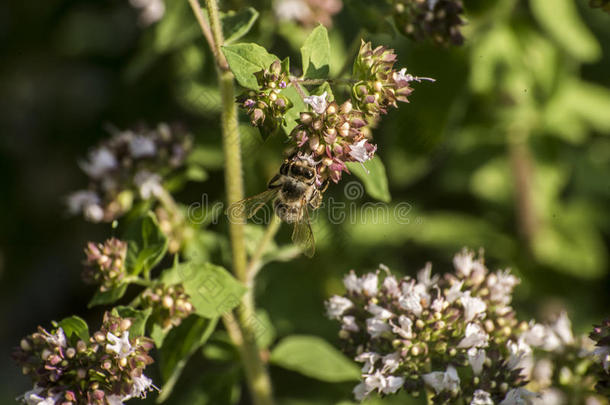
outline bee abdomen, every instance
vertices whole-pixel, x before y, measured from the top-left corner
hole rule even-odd
[[[277,216],[283,221],[287,223],[295,223],[301,219],[301,210],[299,204],[287,204],[277,199],[274,203],[274,210]]]

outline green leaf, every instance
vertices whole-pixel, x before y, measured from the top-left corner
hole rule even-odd
[[[315,336],[294,335],[284,338],[275,348],[271,354],[270,360],[272,364],[300,373],[309,377],[328,382],[358,381],[361,374],[359,368],[349,359],[331,345],[324,340]]]
[[[132,322],[132,325],[129,331],[131,336],[137,337],[138,336],[144,336],[146,335],[145,331],[146,323],[152,311],[152,308],[148,308],[144,310],[137,310],[127,306],[118,306],[112,309],[113,314],[120,316],[122,318],[131,318]]]
[[[89,338],[89,331],[87,323],[81,318],[77,316],[73,316],[62,319],[57,325],[62,328],[65,334],[68,339],[74,334],[81,340],[87,342]]]
[[[152,212],[148,212],[145,216],[133,222],[128,228],[123,238],[128,241],[128,247],[125,265],[129,274],[133,275],[137,275],[142,272],[147,273],[163,258],[167,250],[168,241],[166,237],[160,229],[156,218]]]
[[[218,319],[206,319],[196,316],[191,316],[181,322],[178,327],[174,328],[170,331],[165,339],[165,343],[159,352],[160,371],[164,382],[161,392],[157,400],[158,403],[164,402],[169,397],[185,366],[192,354],[202,346],[214,330]]]
[[[597,60],[601,55],[601,49],[599,44],[594,36],[583,22],[580,17],[574,0],[530,0],[531,9],[534,16],[542,27],[573,57],[584,62],[591,62]]]
[[[128,284],[124,284],[117,287],[103,292],[97,291],[93,297],[88,304],[88,308],[99,305],[104,305],[113,303],[120,299],[125,293],[127,289]]]
[[[226,46],[238,40],[248,33],[258,18],[259,14],[254,8],[249,7],[236,12],[232,11],[221,14],[221,20]]]
[[[358,162],[349,162],[346,164],[351,173],[360,179],[364,185],[366,191],[371,197],[384,202],[391,202],[391,197],[389,191],[388,182],[386,172],[384,165],[379,157],[375,156],[370,160],[364,163],[364,167]]]
[[[293,86],[289,86],[280,93],[291,101],[293,107],[286,112],[284,116],[285,120],[285,123],[283,127],[285,133],[288,137],[297,124],[297,120],[300,116],[300,112],[307,111],[308,109],[301,97]],[[307,91],[303,88],[305,95],[308,95]]]
[[[238,44],[223,46],[222,51],[226,58],[230,68],[239,84],[244,87],[256,90],[259,87],[254,73],[258,72],[267,68],[278,58],[274,55],[270,54],[262,47],[253,43]]]
[[[236,307],[240,302],[241,298],[247,289],[226,270],[222,267],[207,263],[203,263],[194,261],[178,264],[162,273],[161,278],[162,283],[171,284],[183,283],[186,292],[190,297],[196,314],[206,318],[214,318],[220,316]]]
[[[302,60],[303,74],[305,78],[324,78],[328,77],[330,69],[330,45],[326,28],[322,25],[318,25],[307,38],[301,50]]]

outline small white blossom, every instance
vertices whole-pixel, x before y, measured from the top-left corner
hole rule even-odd
[[[281,0],[277,2],[276,1],[274,9],[276,16],[281,20],[292,20],[307,19],[311,15],[311,11],[307,3],[303,0]]]
[[[358,332],[359,328],[355,321],[355,317],[353,316],[344,316],[342,319],[342,329],[347,331],[354,332]]]
[[[362,285],[359,278],[356,275],[352,269],[344,278],[343,281],[344,285],[348,292],[356,294],[358,294],[362,292]]]
[[[354,397],[357,401],[361,401],[371,392],[367,389],[367,385],[363,382],[361,382],[361,383],[355,386],[352,392],[353,392]]]
[[[60,326],[55,333],[56,334],[47,334],[45,337],[46,342],[52,345],[58,346],[64,348],[68,347],[67,346],[67,342],[65,334],[62,328]]]
[[[362,278],[362,291],[369,296],[373,296],[377,294],[378,288],[378,278],[377,274],[373,273],[367,273]]]
[[[405,379],[402,377],[392,376],[388,376],[386,379],[386,384],[382,391],[385,394],[391,394],[395,393],[404,385]]]
[[[117,354],[121,359],[125,358],[131,354],[134,350],[129,341],[129,331],[124,331],[120,338],[116,336],[112,333],[108,331],[106,338],[109,342],[106,346],[106,350],[111,351]]]
[[[392,373],[400,366],[400,362],[401,358],[399,353],[398,352],[394,352],[383,357],[382,360],[383,365],[382,370],[381,368],[382,373]]]
[[[412,330],[412,326],[413,322],[410,318],[404,315],[399,315],[399,326],[392,324],[392,332],[397,334],[405,339],[409,339],[413,337]]]
[[[133,385],[131,389],[130,396],[132,398],[145,398],[148,391],[152,390],[153,385],[152,380],[143,374],[141,376],[133,378]]]
[[[554,366],[552,361],[548,359],[544,358],[536,361],[532,373],[533,379],[542,386],[547,386],[551,385],[553,376]]]
[[[327,316],[332,319],[339,319],[347,309],[353,307],[352,301],[347,298],[340,296],[335,295],[326,302]]]
[[[472,270],[474,266],[474,252],[468,250],[464,248],[462,251],[454,256],[453,261],[454,266],[458,274],[460,274],[465,277],[469,277]]]
[[[140,25],[144,27],[148,26],[160,20],[164,16],[165,12],[165,3],[161,0],[130,0],[130,4],[135,8],[140,9],[139,21]]]
[[[152,139],[148,137],[140,135],[136,135],[131,138],[129,142],[129,150],[132,157],[138,159],[136,158],[150,157],[155,155],[157,151],[156,145]]]
[[[429,261],[422,270],[420,270],[417,275],[417,279],[420,284],[425,286],[427,290],[438,282],[440,276],[437,274],[432,277],[432,265]]]
[[[527,390],[523,388],[515,388],[508,391],[504,399],[500,403],[499,405],[527,405],[531,404],[536,394]]]
[[[356,356],[355,361],[359,362],[364,363],[361,371],[366,374],[371,373],[374,369],[375,362],[381,358],[379,354],[372,352],[364,352]]]
[[[390,275],[387,275],[383,282],[383,286],[391,297],[397,297],[400,295],[400,291],[399,287],[398,282],[394,276]]]
[[[522,333],[521,338],[529,345],[535,347],[542,347],[545,343],[546,338],[547,334],[547,330],[545,326],[541,324],[538,324],[531,320],[528,330]]]
[[[391,312],[384,308],[376,304],[372,303],[367,306],[367,311],[376,317],[382,320],[386,320],[392,317],[393,316],[392,312]]]
[[[148,199],[152,197],[160,196],[163,192],[163,187],[161,184],[161,176],[155,173],[148,172],[143,170],[137,173],[134,177],[134,184],[138,187],[140,195],[144,199]]]
[[[437,395],[438,394],[444,391],[455,391],[459,390],[460,384],[460,380],[456,369],[452,366],[450,364],[445,372],[434,372],[428,373],[423,375],[422,378],[425,384],[434,389]]]
[[[486,391],[478,389],[474,392],[472,402],[471,400],[470,405],[494,405],[494,403],[492,399],[490,394]]]
[[[447,292],[445,295],[447,302],[451,304],[452,303],[461,297],[463,294],[461,291],[464,282],[462,281],[458,281],[460,282],[455,282]]]
[[[80,161],[79,165],[84,172],[90,177],[94,179],[98,179],[104,176],[109,171],[115,169],[118,165],[116,158],[112,152],[107,147],[103,147],[98,149],[92,150],[89,154],[89,161]]]
[[[573,343],[574,339],[572,331],[571,322],[567,315],[567,314],[564,310],[555,322],[551,327],[555,333],[562,341],[564,345],[569,345]]]
[[[77,214],[82,212],[84,214],[85,218],[93,222],[100,222],[103,218],[104,212],[100,204],[100,198],[94,191],[82,190],[70,194],[67,198],[68,211],[72,214]]]
[[[608,346],[599,346],[601,347],[596,347],[593,351],[593,355],[598,358],[599,361],[601,362],[603,367],[606,372],[608,372],[610,368],[610,347]]]
[[[369,152],[366,147],[367,141],[366,139],[363,139],[350,146],[349,155],[356,161],[363,163],[371,159],[373,155],[373,152]]]
[[[465,336],[458,345],[458,348],[484,347],[488,346],[488,342],[489,336],[482,328],[479,324],[475,323],[469,323],[466,327]]]
[[[123,401],[128,399],[130,398],[125,398],[121,396],[112,394],[114,395],[107,396],[106,399],[108,403],[108,405],[123,405]]]
[[[506,344],[509,350],[509,358],[507,362],[507,367],[512,370],[519,368],[524,369],[525,375],[529,374],[533,366],[532,349],[523,339],[519,339],[517,343],[510,341]]]
[[[435,312],[441,312],[445,306],[445,299],[442,297],[438,297],[440,298],[435,299],[430,306],[431,307],[429,308]]]
[[[54,402],[49,402],[48,400],[53,398],[44,398],[39,395],[45,390],[41,387],[35,385],[32,390],[26,392],[21,396],[16,399],[22,401],[27,405],[41,405],[54,404]]]
[[[377,390],[379,393],[390,394],[394,393],[402,387],[404,383],[404,378],[402,377],[391,376],[385,377],[379,370],[373,374],[367,375],[362,383],[357,386],[354,390],[354,394],[357,400],[363,400],[371,391]]]
[[[471,297],[469,290],[460,297],[460,301],[464,309],[465,322],[469,322],[479,315],[484,313],[486,309],[486,305],[484,301],[477,297]]]
[[[367,321],[367,331],[371,337],[376,338],[380,336],[384,333],[390,331],[390,326],[385,322],[379,319],[375,318],[368,318]]]
[[[399,298],[399,305],[404,309],[413,313],[417,316],[421,315],[423,308],[421,302],[422,298],[419,294],[423,291],[418,287],[423,287],[423,286],[415,284],[415,280],[410,283],[403,284],[403,296]]]
[[[519,283],[519,279],[511,274],[509,270],[499,271],[489,276],[487,280],[487,285],[490,292],[490,299],[495,302],[507,305],[511,302],[511,297],[514,287]]]
[[[328,104],[327,99],[327,92],[325,91],[322,95],[318,96],[309,96],[304,98],[303,100],[306,104],[310,105],[316,114],[321,114],[325,112]]]
[[[475,347],[470,348],[467,353],[468,355],[468,360],[473,370],[474,375],[479,375],[482,371],[484,363],[486,359],[486,353],[484,349],[478,349]]]

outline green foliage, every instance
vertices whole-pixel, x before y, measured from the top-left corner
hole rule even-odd
[[[148,308],[144,310],[137,310],[131,307],[127,306],[118,306],[112,309],[113,315],[119,316],[124,319],[127,318],[131,319],[132,323],[130,330],[130,337],[142,336],[146,336],[146,324],[148,319],[152,312],[152,308]],[[161,347],[159,344],[157,348]]]
[[[228,45],[235,42],[247,34],[255,23],[258,18],[259,14],[253,7],[247,7],[236,12],[234,11],[230,11],[221,15],[221,20],[223,28],[223,33],[226,45]]]
[[[271,63],[279,59],[275,56],[270,54],[262,46],[252,43],[245,43],[243,44],[228,45],[222,47],[222,51],[226,58],[230,68],[238,82],[244,87],[255,90],[259,87],[254,73],[261,71],[269,67]]]
[[[165,339],[163,346],[159,352],[160,371],[164,382],[163,389],[157,400],[158,403],[163,402],[169,398],[177,381],[190,357],[207,341],[216,326],[217,318],[210,319],[206,319],[193,315],[185,320],[177,327],[172,330]]]
[[[270,361],[275,365],[300,373],[309,377],[324,381],[331,382],[356,381],[360,379],[360,372],[358,367],[349,359],[331,345],[321,338],[313,336],[307,336],[296,335],[289,336],[281,340],[271,353]]]
[[[183,283],[187,294],[191,297],[192,303],[195,309],[195,313],[205,318],[216,318],[236,307],[247,288],[240,283],[226,270],[220,266],[192,260],[188,262],[175,264],[172,268],[164,271],[161,276],[161,281],[169,285]]]
[[[94,306],[110,304],[115,302],[122,298],[127,290],[128,285],[126,283],[115,288],[110,289],[106,291],[97,291],[89,302],[88,307],[90,308]]]
[[[70,339],[72,335],[77,335],[78,339],[82,340],[86,342],[89,340],[89,331],[87,323],[81,318],[77,316],[72,316],[62,319],[59,323],[58,321],[58,326],[62,328],[67,338]]]
[[[128,242],[128,247],[126,259],[126,267],[129,274],[136,275],[143,273],[147,275],[150,271],[164,256],[167,250],[168,241],[166,236],[160,229],[155,215],[151,212],[129,224],[123,239]]]
[[[362,164],[355,162],[348,162],[347,165],[351,173],[360,179],[364,185],[366,192],[373,198],[387,203],[391,201],[391,199],[385,167],[379,156],[375,156],[374,158]]]
[[[320,24],[319,26],[315,28],[307,38],[301,49],[302,65],[303,77],[312,79],[319,78],[327,78],[330,70],[330,45],[326,28]]]

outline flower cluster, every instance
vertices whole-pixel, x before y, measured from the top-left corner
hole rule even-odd
[[[145,290],[141,295],[143,307],[152,308],[152,318],[165,330],[179,325],[181,321],[193,312],[193,306],[190,301],[190,297],[186,293],[182,284],[174,285],[160,285],[156,287]]]
[[[172,130],[168,125],[160,124],[155,130],[135,132],[129,131],[115,132],[111,138],[103,142],[89,153],[88,159],[80,162],[80,166],[89,178],[89,189],[75,192],[69,196],[67,200],[69,211],[74,214],[82,213],[87,220],[94,222],[111,222],[129,210],[137,197],[146,200],[157,197],[164,192],[162,182],[174,170],[184,164],[185,159],[191,148],[191,141],[190,137]]]
[[[125,264],[125,259],[127,251],[127,243],[115,238],[111,238],[102,243],[96,244],[92,242],[88,243],[85,249],[86,259],[84,263],[85,269],[82,275],[85,283],[99,285],[100,291],[104,292],[118,286],[126,275]]]
[[[532,348],[533,352],[529,355],[527,371],[531,388],[541,395],[533,402],[537,405],[558,405],[572,403],[594,403],[601,404],[600,398],[596,397],[594,392],[595,376],[593,372],[594,361],[591,355],[592,341],[585,336],[575,336],[572,331],[571,323],[566,313],[562,312],[551,324],[542,324],[531,322],[527,331],[522,334],[521,339]]]
[[[597,379],[598,379],[595,389],[601,394],[610,399],[610,318],[606,319],[599,325],[594,326],[593,330],[589,336],[595,343],[595,348],[593,353],[598,362]]]
[[[342,0],[280,0],[276,2],[274,7],[275,13],[280,20],[293,20],[305,26],[313,26],[320,23],[328,27],[332,26],[332,17],[340,11],[343,5]]]
[[[438,44],[445,45],[451,44],[456,45],[461,45],[464,40],[459,28],[465,23],[462,18],[463,10],[462,0],[394,0],[394,20],[399,30],[406,35],[416,40],[422,40],[427,38]]]
[[[362,41],[359,53],[354,63],[353,74],[356,81],[352,89],[354,105],[368,116],[374,117],[380,114],[385,114],[389,107],[397,108],[397,101],[408,102],[407,98],[413,90],[409,85],[411,81],[422,80],[407,73],[405,68],[398,71],[393,68],[398,56],[393,51],[383,46],[379,46],[373,49],[371,43]]]
[[[102,328],[86,341],[73,334],[67,337],[62,328],[56,325],[50,332],[40,327],[38,331],[21,340],[20,347],[15,350],[14,357],[24,373],[32,378],[35,387],[19,398],[26,404],[120,405],[126,400],[137,397],[144,398],[153,387],[151,379],[143,374],[145,367],[154,361],[148,354],[153,345],[149,338],[128,336],[133,321],[105,313]]]
[[[361,399],[375,391],[381,394],[394,393],[401,389],[416,395],[424,388],[431,392],[433,404],[468,403],[472,405],[495,404],[505,405],[530,402],[534,394],[522,387],[527,383],[524,373],[531,349],[520,336],[529,327],[526,322],[518,322],[510,305],[513,289],[520,281],[507,270],[491,272],[486,267],[482,257],[475,258],[474,253],[465,250],[454,257],[455,273],[432,276],[430,264],[419,272],[417,279],[406,277],[397,280],[384,265],[377,272],[358,277],[353,271],[345,277],[344,282],[347,292],[345,296],[334,296],[327,303],[327,315],[341,323],[340,337],[346,353],[362,364],[363,381],[354,389],[355,398]]]
[[[279,93],[286,88],[289,82],[289,73],[286,66],[282,64],[279,60],[275,60],[268,68],[254,74],[260,87],[258,91],[251,90],[240,96],[236,99],[248,113],[252,125],[258,127],[264,135],[273,133],[285,122],[284,115],[288,109],[292,107],[291,101]]]
[[[596,8],[600,8],[607,12],[608,13],[610,13],[610,0],[590,0],[589,3],[591,7]]]

